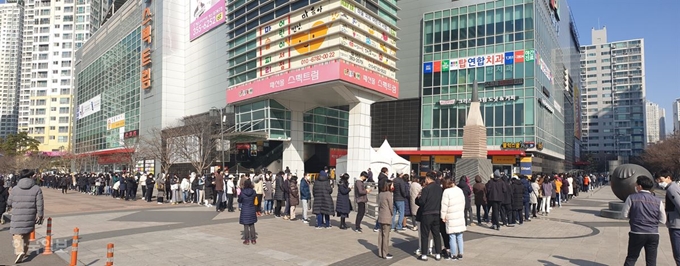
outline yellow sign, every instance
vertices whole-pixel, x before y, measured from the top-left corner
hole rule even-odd
[[[532,157],[522,157],[520,160],[520,162],[525,163],[531,163],[532,161]]]
[[[430,156],[421,156],[421,159],[420,159],[422,163],[424,161],[429,163],[430,159]]]
[[[125,127],[125,113],[112,117],[107,119],[107,130],[109,130],[123,127],[124,125]]]
[[[421,161],[421,156],[409,156],[409,161],[412,163],[420,163]]]
[[[509,164],[513,165],[516,163],[516,159],[515,156],[493,156],[492,159],[492,163],[495,164]]]
[[[455,156],[451,155],[452,156],[435,156],[435,163],[444,164],[451,164],[455,163]]]

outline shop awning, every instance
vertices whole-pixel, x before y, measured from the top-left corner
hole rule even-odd
[[[416,155],[416,156],[439,155],[445,155],[462,156],[463,150],[394,150],[398,155],[407,156]],[[488,150],[487,153],[488,156],[502,156],[513,155],[526,156],[525,151],[519,150]]]

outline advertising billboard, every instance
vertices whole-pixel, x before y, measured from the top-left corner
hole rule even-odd
[[[82,119],[101,110],[101,95],[98,95],[90,99],[79,105],[78,109],[76,112],[76,118],[78,119]]]
[[[491,54],[474,56],[430,62],[425,62],[423,66],[423,73],[442,72],[463,69],[475,68],[488,66],[505,65],[511,65],[517,63],[532,62],[535,60],[534,55],[534,50],[520,50],[516,51],[507,51],[509,52]]]
[[[332,62],[323,63],[277,75],[273,75],[265,79],[261,79],[247,84],[240,85],[230,88],[227,92],[227,103],[231,104],[273,93],[280,92],[297,88],[326,82],[334,80],[341,80],[361,86],[369,90],[377,92],[394,98],[398,98],[399,92],[399,85],[395,80],[381,76],[377,74],[342,60],[336,60]]]
[[[192,41],[216,27],[225,22],[225,0],[190,0],[190,40]]]
[[[125,113],[123,113],[118,115],[117,115],[107,119],[107,130],[109,130],[119,128],[124,126],[125,124]]]

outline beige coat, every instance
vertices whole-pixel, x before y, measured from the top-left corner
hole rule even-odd
[[[383,224],[392,224],[392,220],[394,212],[393,211],[394,206],[393,201],[393,193],[388,191],[389,192],[380,192],[378,196],[378,204],[379,208],[378,215],[378,223]]]
[[[420,193],[422,189],[422,186],[417,182],[411,182],[410,185],[410,200],[409,198],[410,204],[411,215],[416,216],[419,207],[416,203],[415,201],[417,197]]]

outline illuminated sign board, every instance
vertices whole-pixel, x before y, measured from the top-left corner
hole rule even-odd
[[[140,78],[141,84],[141,89],[146,90],[151,89],[152,83],[151,71],[152,67],[151,52],[152,43],[153,39],[153,29],[152,25],[153,15],[151,12],[150,8],[152,4],[150,0],[146,1],[147,4],[142,14],[142,28],[141,33],[142,45],[144,49],[141,52],[141,74]]]
[[[479,98],[480,103],[493,102],[497,102],[514,101],[518,99],[518,96],[514,95],[509,95],[511,96],[488,97],[483,97]],[[471,101],[471,99],[451,99],[449,100],[440,100],[439,103],[440,106],[446,106],[460,104],[469,104]]]
[[[137,138],[139,134],[139,130],[134,130],[130,131],[124,132],[124,139]]]
[[[523,142],[504,142],[501,144],[501,148],[504,149],[531,149],[536,147],[536,143],[533,141],[525,141]]]
[[[505,65],[511,65],[516,63],[533,62],[535,59],[534,54],[534,50],[520,50],[516,51],[511,51],[502,53],[498,53],[475,56],[470,56],[461,58],[430,62],[424,63],[423,69],[423,73],[441,72],[490,66]],[[428,65],[433,66],[428,69]]]

